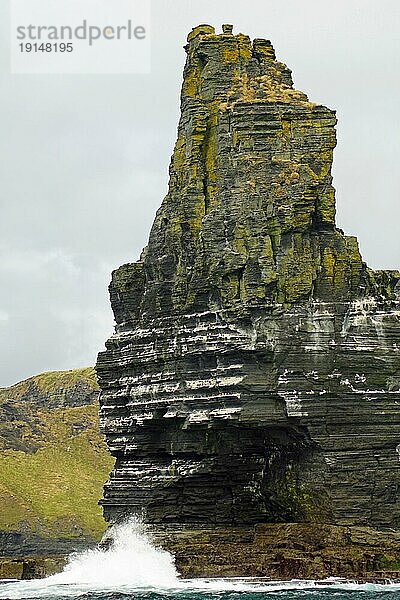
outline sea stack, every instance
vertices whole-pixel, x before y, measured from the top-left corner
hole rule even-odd
[[[229,24],[218,35],[210,25],[200,25],[189,34],[177,140],[171,161],[169,191],[156,215],[148,243],[137,263],[123,265],[113,273],[109,291],[117,328],[98,357],[97,370],[101,392],[101,427],[116,462],[101,501],[106,519],[112,522],[139,513],[162,545],[175,551],[182,573],[197,575],[255,575],[284,576],[371,575],[400,568],[400,271],[373,271],[362,261],[356,237],[347,236],[335,225],[335,197],[331,169],[336,140],[334,111],[309,101],[304,93],[294,89],[290,69],[277,60],[271,41],[234,34]]]

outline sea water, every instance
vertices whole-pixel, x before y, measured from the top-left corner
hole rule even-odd
[[[56,600],[76,598],[92,600],[285,600],[380,600],[385,599],[400,600],[400,584],[379,585],[375,584],[358,584],[332,579],[321,581],[303,581],[297,580],[281,582],[255,578],[181,579],[175,568],[173,557],[167,552],[155,547],[146,535],[139,521],[131,519],[125,523],[114,526],[110,532],[113,543],[108,549],[94,549],[71,556],[63,572],[44,579],[18,582],[5,582],[0,585],[0,599],[20,600],[25,599],[42,599]]]

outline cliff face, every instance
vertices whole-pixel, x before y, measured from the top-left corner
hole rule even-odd
[[[157,213],[148,244],[137,263],[124,265],[113,273],[110,293],[117,329],[98,359],[97,370],[101,391],[100,422],[116,464],[104,489],[103,508],[107,521],[138,511],[154,528],[187,529],[209,526],[251,526],[257,523],[315,522],[380,528],[400,528],[400,412],[400,272],[371,271],[361,259],[356,238],[347,236],[335,226],[335,196],[331,174],[336,119],[333,110],[309,102],[305,94],[294,89],[289,68],[277,61],[271,42],[233,34],[227,25],[219,36],[211,26],[199,26],[189,34],[177,140],[171,163],[169,192]]]
[[[57,554],[66,554],[76,549],[85,548],[99,539],[106,525],[97,506],[98,498],[104,479],[111,467],[112,460],[98,431],[98,388],[93,368],[69,371],[44,373],[0,391],[0,556],[47,556]],[[34,561],[24,569],[21,561],[10,563],[16,568],[10,571],[7,562],[0,558],[0,577],[16,577],[41,574],[36,569]]]

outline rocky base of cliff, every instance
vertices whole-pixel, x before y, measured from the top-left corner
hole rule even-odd
[[[26,557],[0,557],[0,580],[27,580],[44,578],[60,572],[66,564],[66,556],[45,556],[41,557],[35,556],[28,556]]]
[[[193,529],[170,527],[162,529],[149,528],[149,532],[156,546],[166,549],[175,556],[177,569],[183,578],[210,577],[263,577],[273,580],[344,578],[352,580],[381,582],[400,580],[400,533],[392,531],[379,531],[371,528],[336,526],[325,524],[259,524],[253,527],[204,527]],[[0,579],[30,579],[46,577],[62,570],[66,563],[67,554],[52,555],[43,553],[43,555],[0,556]]]
[[[216,527],[210,528],[155,531],[152,534],[155,542],[175,555],[177,568],[183,577],[265,577],[279,580],[302,579],[323,579],[329,577],[374,581],[400,579],[400,533],[389,531],[384,532],[364,527],[348,527],[323,524],[293,524],[259,524],[251,528],[228,528]]]

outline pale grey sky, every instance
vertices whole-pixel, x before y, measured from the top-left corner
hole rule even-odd
[[[278,57],[292,69],[296,87],[306,92],[312,100],[338,110],[338,146],[335,153],[334,182],[337,191],[338,225],[358,237],[364,258],[373,268],[395,268],[400,266],[399,205],[400,4],[398,0],[152,0],[152,71],[150,75],[8,75],[8,13],[6,0],[0,0],[0,120],[1,219],[0,226],[0,387],[43,371],[73,368],[93,364],[114,326],[107,291],[111,270],[123,263],[135,260],[146,243],[152,219],[166,192],[168,166],[176,134],[179,106],[179,91],[185,54],[182,48],[188,32],[198,23],[209,23],[220,29],[222,23],[234,23],[236,32],[272,39]]]

